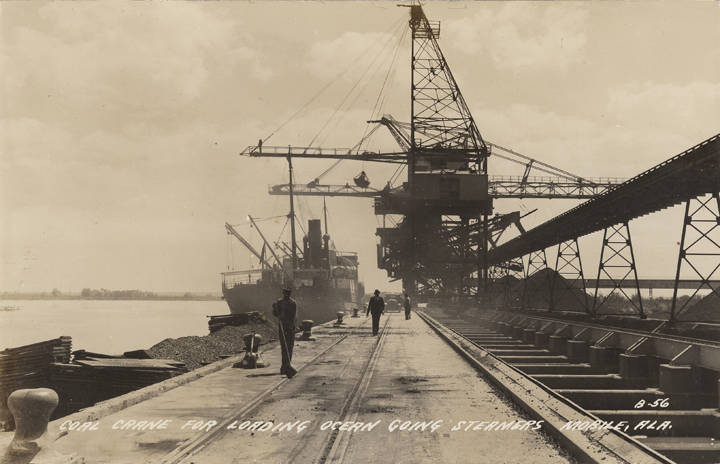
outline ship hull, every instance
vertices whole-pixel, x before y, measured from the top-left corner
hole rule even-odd
[[[292,297],[298,304],[297,320],[310,319],[317,323],[322,323],[336,318],[336,312],[341,311],[349,311],[357,304],[353,300],[352,292],[347,288],[329,288],[299,287],[293,291]],[[263,313],[272,321],[272,303],[282,297],[282,288],[278,285],[246,284],[239,283],[231,287],[223,286],[223,295],[232,314],[256,311]]]

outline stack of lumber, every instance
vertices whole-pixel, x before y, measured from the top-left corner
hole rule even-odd
[[[72,353],[74,357],[71,363],[71,348],[72,342],[69,336],[52,340],[0,351],[0,431],[14,429],[14,421],[7,407],[7,399],[12,392],[19,389],[44,387],[51,388],[57,392],[60,402],[52,417],[57,418],[102,401],[124,394],[187,372],[184,362],[166,359],[132,359],[89,352],[82,350]]]
[[[82,359],[75,359],[72,364],[60,363],[54,364],[52,368],[52,382],[61,399],[61,408],[60,415],[90,406],[96,403],[124,394],[187,372],[184,363],[172,360],[162,359],[132,359],[116,357],[86,357]]]
[[[72,342],[71,337],[64,336],[56,339],[40,342],[15,348],[11,348],[0,351],[0,430],[6,430],[12,428],[12,418],[7,409],[7,398],[13,391],[25,388],[52,387],[51,372],[53,364],[57,362],[65,363],[69,362]]]

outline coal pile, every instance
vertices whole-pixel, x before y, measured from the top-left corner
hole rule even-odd
[[[214,331],[206,336],[190,336],[173,339],[166,339],[146,350],[151,358],[160,359],[173,359],[184,363],[188,370],[193,370],[204,365],[221,359],[221,355],[231,355],[244,352],[243,336],[253,331],[261,335],[263,340],[261,345],[278,338],[276,326],[262,317],[249,317],[246,324],[237,326],[229,325],[219,328],[213,326]]]
[[[536,272],[526,279],[509,278],[502,283],[507,286],[507,295],[503,294],[496,297],[496,303],[502,305],[505,300],[510,307],[521,307],[525,294],[525,307],[530,308],[546,309],[550,307],[551,297],[551,284],[553,284],[552,294],[554,303],[553,310],[584,312],[585,296],[587,294],[588,304],[592,304],[592,295],[583,292],[580,281],[576,282],[573,288],[573,282],[551,269],[546,268]]]
[[[489,288],[491,304],[497,308],[517,308],[521,307],[522,299],[523,280],[510,275],[506,275],[492,283]]]
[[[703,298],[698,301],[685,310],[683,310],[679,315],[677,319],[689,321],[715,322],[716,323],[720,322],[720,297],[716,292],[711,292]],[[720,293],[720,288],[715,291]],[[678,307],[683,306],[680,303]]]

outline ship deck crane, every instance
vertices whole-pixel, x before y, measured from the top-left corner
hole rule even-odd
[[[280,267],[284,269],[284,266],[282,262],[275,252],[271,245],[266,239],[264,235],[260,229],[257,225],[254,219],[248,214],[248,219],[252,225],[257,231],[264,243],[267,248],[271,253],[277,262]]]
[[[272,268],[272,265],[265,260],[264,256],[260,253],[230,224],[226,222],[225,227],[228,233],[228,234],[232,235],[239,241],[254,255],[260,260],[261,265],[268,268]]]

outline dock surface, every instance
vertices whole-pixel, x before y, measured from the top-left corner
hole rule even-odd
[[[496,463],[564,463],[577,461],[542,427],[541,419],[518,407],[418,314],[406,321],[404,314],[392,313],[381,318],[381,332],[373,337],[368,317],[346,318],[343,325],[326,324],[313,330],[313,341],[296,341],[293,363],[299,374],[290,380],[279,374],[280,354],[279,345],[268,346],[262,356],[269,366],[254,370],[235,368],[226,359],[226,367],[95,419],[89,409],[50,423],[53,453],[83,457],[86,463],[192,463],[196,464],[235,463],[398,463],[473,462]],[[72,421],[81,422],[90,430],[68,430]],[[603,462],[628,462],[610,453],[603,457]]]

